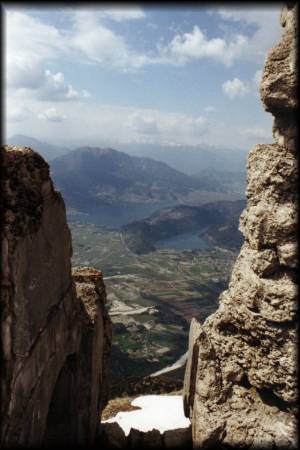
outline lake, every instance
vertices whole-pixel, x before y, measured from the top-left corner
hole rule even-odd
[[[158,249],[174,249],[180,251],[204,250],[211,248],[210,244],[209,244],[198,235],[193,233],[185,233],[169,238],[157,241],[154,246]]]
[[[164,202],[160,203],[126,203],[101,205],[96,211],[90,211],[86,213],[80,212],[73,212],[67,211],[67,217],[69,221],[75,221],[86,224],[93,224],[103,226],[112,229],[117,229],[129,223],[147,218],[155,211],[161,208],[170,207],[178,204],[175,202]]]

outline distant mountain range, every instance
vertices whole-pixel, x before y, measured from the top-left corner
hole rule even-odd
[[[242,235],[238,229],[239,216],[246,205],[246,200],[239,200],[235,201],[224,201],[208,203],[200,206],[195,206],[181,205],[174,207],[161,209],[152,214],[149,218],[126,225],[121,228],[123,239],[127,247],[133,252],[137,254],[147,253],[155,250],[155,243],[160,240],[166,239],[178,235],[192,232],[196,234],[201,233],[201,238],[205,239],[212,244],[233,249],[238,249],[243,241]]]
[[[161,161],[180,171],[189,175],[193,175],[205,170],[212,168],[221,172],[246,172],[247,156],[250,148],[240,149],[222,148],[205,145],[194,146],[182,145],[176,145],[140,144],[131,143],[118,146],[118,149],[135,156],[146,156],[156,160]]]
[[[7,144],[11,145],[15,145],[29,147],[39,152],[44,158],[48,162],[71,151],[71,149],[67,147],[61,146],[52,145],[48,143],[40,141],[32,137],[27,136],[19,134],[16,134],[7,139]]]
[[[182,173],[172,168],[165,163],[157,161],[144,157],[136,157],[108,148],[82,147],[52,161],[51,170],[56,185],[61,191],[66,201],[67,206],[82,211],[88,211],[104,204],[124,203],[159,203],[163,202],[184,203],[188,196],[197,192],[217,192],[222,193],[226,192],[226,186],[217,180],[206,176],[193,177]]]
[[[220,151],[214,155],[211,150],[197,149],[188,147],[185,151],[176,147],[142,147],[139,151],[157,155],[161,159],[167,157],[173,163],[173,167],[165,162],[142,156],[133,156],[110,148],[90,147],[86,146],[73,150],[67,147],[55,146],[24,135],[15,135],[8,139],[8,144],[28,146],[38,151],[49,162],[53,178],[57,187],[62,193],[69,211],[92,214],[97,214],[97,223],[106,226],[115,226],[148,217],[155,209],[178,204],[198,205],[219,200],[235,200],[245,197],[246,174],[245,170],[235,172],[234,167],[240,164],[234,159],[231,165],[231,171],[227,171],[216,168],[223,164],[225,155]],[[184,161],[194,159],[193,169],[194,175],[188,175],[182,171],[175,169],[174,165],[185,167]],[[235,151],[235,157],[244,158]],[[145,213],[141,210],[141,205],[145,206]],[[137,148],[133,148],[133,152],[138,152]]]
[[[210,183],[210,185],[214,184],[216,186],[222,186],[225,191],[235,194],[241,195],[241,198],[244,197],[246,189],[247,182],[247,178],[246,167],[242,170],[238,171],[224,171],[218,170],[213,167],[209,166],[204,170],[202,170],[192,176],[196,178],[203,181],[201,182],[205,182],[205,180]]]
[[[164,162],[174,169],[189,175],[193,175],[210,168],[222,172],[245,172],[246,168],[246,160],[249,149],[239,149],[221,148],[205,145],[194,146],[182,145],[181,146],[138,143],[118,144],[113,145],[111,144],[96,143],[92,146],[105,148],[110,147],[115,148],[132,156],[147,157],[159,161]],[[71,141],[65,145],[55,145],[44,142],[29,136],[17,134],[8,138],[7,143],[14,145],[29,146],[40,152],[45,159],[49,162],[56,158],[65,154],[72,150],[87,145],[84,143],[75,144]]]

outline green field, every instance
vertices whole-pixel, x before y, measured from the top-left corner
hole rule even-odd
[[[201,322],[217,308],[219,295],[227,286],[231,269],[237,253],[225,249],[217,248],[211,250],[193,251],[160,250],[144,255],[135,255],[124,246],[122,237],[118,231],[111,231],[92,224],[86,225],[71,221],[70,226],[73,239],[73,255],[72,262],[74,266],[81,265],[92,266],[102,271],[115,330],[113,340],[115,346],[142,365],[146,360],[149,373],[172,363],[187,350],[189,324],[192,317],[197,317]],[[152,307],[152,311],[141,309]]]

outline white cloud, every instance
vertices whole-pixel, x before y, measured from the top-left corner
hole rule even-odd
[[[87,60],[103,64],[107,64],[117,68],[140,68],[144,63],[144,57],[130,49],[123,38],[105,25],[105,19],[118,22],[131,20],[142,19],[145,15],[141,8],[135,7],[113,7],[107,8],[103,7],[89,8],[84,9],[78,8],[65,8],[64,13],[71,21],[74,27],[70,30],[60,30],[54,26],[46,24],[39,19],[23,12],[14,10],[6,9],[6,24],[7,66],[7,81],[10,87],[34,88],[43,83],[45,68],[42,67],[44,61],[58,58],[62,56],[78,60],[84,56]]]
[[[128,124],[131,129],[143,135],[147,135],[150,136],[159,133],[159,127],[156,119],[157,118],[144,116],[136,112],[132,114],[131,114],[128,121]]]
[[[96,14],[91,10],[79,10],[74,13],[72,17],[73,25],[72,35],[70,37],[70,44],[72,48],[80,52],[83,58],[85,57],[88,61],[116,69],[123,70],[137,69],[143,66],[147,60],[146,56],[136,52],[128,46],[123,37],[110,29],[100,20],[105,16],[104,12]],[[121,12],[116,10],[114,13],[110,10],[106,15],[108,17],[121,20],[121,17],[131,17],[128,10],[127,15],[125,10]],[[134,18],[139,18],[139,14],[133,14]]]
[[[40,119],[44,119],[50,122],[61,122],[65,120],[67,118],[66,115],[59,111],[54,107],[52,107],[48,109],[39,114],[38,117]]]
[[[83,98],[87,98],[91,97],[91,93],[87,90],[83,89],[85,90],[82,90],[82,94]]]
[[[254,75],[253,78],[253,82],[255,86],[259,86],[260,83],[262,78],[263,71],[261,70],[257,70]]]
[[[145,18],[145,14],[143,10],[136,6],[125,7],[115,6],[108,7],[99,5],[95,6],[88,5],[84,6],[85,5],[77,7],[68,7],[64,8],[65,14],[74,22],[86,22],[90,23],[90,21],[99,23],[110,22],[122,22],[134,20],[139,20]]]
[[[181,65],[204,58],[209,58],[228,66],[238,59],[260,59],[265,56],[267,48],[273,45],[280,33],[279,16],[279,8],[266,8],[260,12],[259,8],[249,8],[225,10],[220,9],[217,13],[222,19],[227,21],[253,24],[258,28],[250,37],[241,32],[234,32],[225,37],[219,36],[208,38],[203,30],[195,25],[191,31],[186,33],[177,33],[166,46],[158,42],[156,52],[150,53],[138,51],[129,45],[125,38],[120,34],[116,33],[109,25],[110,21],[118,22],[143,19],[146,15],[140,7],[127,7],[106,7],[85,8],[65,8],[64,13],[71,24],[71,29],[59,29],[25,13],[13,10],[6,13],[7,21],[7,79],[10,86],[16,88],[20,87],[33,89],[44,84],[45,70],[50,67],[44,67],[45,61],[54,60],[63,57],[80,63],[91,63],[123,71],[138,70],[147,65],[164,64]]]
[[[279,20],[282,4],[263,6],[242,6],[238,8],[228,7],[209,11],[213,14],[216,14],[228,23],[235,23],[235,27],[231,29],[227,27],[226,35],[215,37],[209,39],[205,34],[198,26],[194,26],[192,32],[175,35],[171,42],[167,46],[160,48],[161,55],[166,59],[161,59],[161,62],[170,63],[185,64],[193,59],[210,58],[229,66],[235,61],[240,60],[250,60],[262,65],[264,61],[268,50],[277,43],[281,35],[282,31]],[[237,33],[237,23],[239,26]]]
[[[227,42],[221,38],[216,38],[208,39],[198,26],[194,26],[191,33],[177,34],[166,47],[161,47],[160,52],[163,57],[171,63],[184,64],[193,59],[212,58],[228,66],[230,66],[234,60],[240,56],[247,43],[247,38],[240,34],[233,36],[231,41]]]
[[[45,24],[38,20],[24,13],[15,11],[6,11],[6,57],[7,83],[8,87],[19,88],[19,87],[30,88],[34,88],[43,83],[44,75],[44,71],[42,67],[42,62],[46,59],[53,58],[62,52],[63,45],[64,41],[60,33],[55,27]]]
[[[191,144],[198,143],[206,133],[208,122],[204,116],[195,116],[173,112],[166,112],[155,109],[123,107],[108,105],[98,105],[93,103],[81,101],[72,103],[67,101],[61,102],[58,109],[49,102],[44,102],[45,108],[41,110],[40,103],[35,99],[30,99],[29,106],[33,113],[30,123],[30,133],[35,137],[53,141],[53,128],[54,122],[64,122],[63,127],[55,130],[55,139],[70,140],[80,140],[84,143],[103,141],[117,140],[122,143],[138,142],[142,143],[173,144]],[[24,128],[22,123],[14,125],[12,122],[7,129],[8,135],[12,135],[17,133],[28,134],[28,125],[24,121]]]
[[[42,20],[20,11],[8,11],[7,16],[7,67],[9,132],[28,134],[28,122],[25,121],[30,118],[30,131],[32,135],[42,138],[53,137],[53,126],[60,130],[55,132],[55,136],[63,138],[70,136],[89,142],[91,138],[108,140],[116,136],[123,142],[142,142],[188,144],[195,145],[201,142],[222,143],[226,140],[230,143],[239,136],[243,146],[246,139],[251,138],[250,133],[230,129],[226,123],[222,128],[200,116],[192,116],[187,114],[169,113],[151,109],[122,108],[92,104],[97,101],[93,98],[88,101],[83,100],[92,96],[86,89],[80,90],[68,81],[60,64],[69,62],[84,64],[88,63],[119,71],[138,70],[147,65],[161,64],[172,65],[184,64],[204,58],[211,59],[228,66],[239,59],[248,58],[247,53],[254,58],[259,36],[270,41],[268,34],[262,30],[262,22],[258,17],[251,19],[256,28],[255,39],[247,34],[238,26],[239,32],[216,35],[209,38],[204,30],[196,26],[188,33],[181,33],[177,30],[166,46],[162,44],[151,53],[143,53],[130,46],[122,34],[116,33],[113,22],[142,19],[145,15],[138,7],[135,11],[122,9],[96,11],[87,7],[86,11],[73,8],[68,10],[64,17],[71,27],[62,29],[49,25]],[[227,80],[227,94],[232,97],[253,92],[255,80],[243,81],[237,78],[239,86],[235,86],[234,80]],[[276,21],[272,14],[268,20],[278,23],[279,12],[276,12]],[[232,16],[223,20],[237,22]],[[203,110],[212,113],[211,105]],[[63,127],[54,124],[64,121]],[[262,48],[266,47],[264,40],[260,44]],[[258,81],[258,71],[254,78]],[[262,34],[257,34],[260,29]]]
[[[238,22],[243,22],[247,24],[261,25],[261,26],[270,21],[271,16],[275,16],[278,21],[279,17],[279,14],[283,5],[283,4],[272,5],[268,5],[268,8],[259,6],[253,7],[242,6],[237,8],[230,6],[225,9],[220,8],[217,12],[223,19]]]
[[[146,27],[153,30],[157,30],[158,29],[158,25],[155,23],[151,22],[147,22],[146,25]]]
[[[197,117],[176,113],[166,113],[156,110],[138,110],[129,115],[127,122],[128,127],[138,134],[140,140],[144,142],[153,143],[163,142],[164,143],[175,143],[187,141],[202,136],[205,132],[207,124],[207,119],[201,116]]]
[[[60,100],[65,99],[70,100],[79,99],[80,95],[73,87],[72,85],[65,82],[64,74],[61,72],[53,73],[49,70],[45,70],[45,78],[43,86],[42,85],[38,94],[41,99]]]
[[[109,8],[105,7],[98,7],[96,10],[96,15],[100,18],[105,18],[119,22],[131,20],[141,19],[145,17],[144,11],[140,8],[136,7],[113,7]]]
[[[234,99],[234,98],[243,96],[249,92],[249,87],[242,81],[238,78],[234,78],[233,80],[227,80],[227,81],[223,83],[222,87],[223,91],[230,99]]]
[[[45,99],[52,98],[52,100],[71,99],[75,99],[81,96],[72,85],[65,82],[64,76],[62,72],[53,73],[44,67],[50,61],[70,54],[71,49],[67,37],[54,27],[46,24],[22,12],[14,11],[6,11],[6,81],[8,89],[15,92],[20,91],[21,97],[29,93],[32,97],[34,89],[38,98]],[[30,93],[25,91],[30,89]]]
[[[211,105],[207,105],[204,109],[204,111],[209,113],[212,112],[216,112],[217,110],[217,108]]]
[[[10,105],[10,106],[9,110],[8,108],[6,120],[11,123],[20,122],[26,121],[27,120],[32,117],[33,113],[26,105],[18,103],[20,104],[16,105]]]
[[[70,84],[65,82],[65,78],[62,72],[53,73],[49,70],[45,70],[42,74],[39,74],[38,83],[37,81],[31,85],[20,82],[17,88],[9,87],[9,94],[13,93],[14,96],[21,98],[24,100],[33,96],[42,101],[51,100],[49,101],[77,100],[81,98],[86,98],[90,97],[90,93],[86,89],[79,92]]]
[[[266,117],[263,129],[261,122],[241,125],[234,124],[229,120],[208,120],[202,116],[195,116],[173,112],[167,112],[156,109],[139,108],[104,105],[81,101],[74,102],[62,101],[56,111],[50,112],[48,110],[54,107],[49,101],[42,102],[45,108],[41,109],[41,102],[31,98],[27,105],[33,113],[30,119],[30,135],[39,139],[53,143],[58,142],[63,142],[67,145],[92,145],[100,145],[104,142],[118,148],[118,144],[141,143],[148,143],[164,145],[214,145],[222,147],[241,148],[249,148],[257,142],[272,141],[272,115]],[[7,135],[11,136],[18,133],[28,135],[29,131],[28,121],[18,122],[19,123],[7,122]],[[12,108],[17,109],[19,102],[15,99]],[[52,122],[56,118],[63,121],[62,126],[57,122]],[[261,129],[265,130],[265,138],[264,131],[256,131]]]
[[[228,80],[223,83],[222,87],[224,94],[228,96],[231,100],[237,97],[242,97],[248,94],[253,94],[258,97],[259,93],[259,88],[262,76],[263,70],[257,70],[254,75],[252,79],[253,80],[243,81],[238,78],[234,78],[233,80]]]
[[[251,60],[261,64],[264,62],[267,51],[278,42],[282,32],[279,20],[280,14],[283,4],[278,3],[274,5],[262,6],[257,5],[256,7],[251,6],[231,7],[221,8],[216,12],[224,21],[238,23],[242,27],[252,26],[256,28],[251,34],[247,41],[243,51],[240,55],[240,58],[244,60]]]
[[[269,139],[270,137],[270,131],[266,130],[265,128],[257,127],[254,127],[250,128],[243,128],[238,132],[242,135],[249,136],[249,137]]]

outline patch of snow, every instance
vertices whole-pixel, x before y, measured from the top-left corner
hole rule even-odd
[[[150,373],[150,377],[154,377],[177,369],[181,367],[186,363],[188,355],[188,351],[184,354],[176,361],[171,365],[164,368],[158,371],[151,374]]]
[[[138,309],[135,309],[131,308],[131,310],[125,311],[121,311],[117,310],[117,311],[111,309],[109,313],[111,315],[109,316],[124,315],[137,315],[142,314],[149,311],[148,310],[152,307],[151,306],[147,307],[143,307]]]
[[[117,422],[124,431],[127,437],[132,427],[143,432],[147,432],[156,429],[161,433],[166,432],[164,431],[180,428],[187,428],[190,424],[190,420],[184,416],[183,401],[181,396],[157,395],[145,395],[134,399],[131,403],[132,406],[140,407],[141,409],[132,411],[120,412],[114,417],[102,422],[105,423]]]

